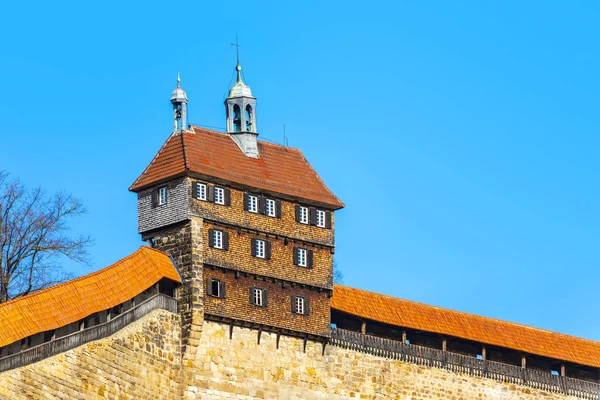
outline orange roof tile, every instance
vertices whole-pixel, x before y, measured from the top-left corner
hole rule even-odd
[[[452,336],[477,342],[516,350],[527,353],[594,367],[600,367],[600,342],[593,341],[528,326],[432,306],[375,293],[340,285],[334,285],[334,291],[331,301],[332,309],[370,320],[407,328]]]
[[[185,131],[179,135],[170,136],[161,149],[145,170],[130,187],[130,191],[137,191],[152,184],[186,172],[192,172],[222,179],[243,185],[321,203],[335,209],[344,207],[343,203],[330,191],[305,158],[300,150],[258,140],[260,159],[247,158],[228,134],[192,126],[192,131]]]
[[[166,253],[147,247],[142,247],[134,253],[110,266],[91,274],[0,304],[0,348],[21,339],[38,333],[55,329],[77,321],[97,312],[114,307],[134,297],[164,278],[181,283],[181,279],[177,270]]]

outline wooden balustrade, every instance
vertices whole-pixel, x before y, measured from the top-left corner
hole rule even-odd
[[[502,382],[523,385],[549,392],[561,393],[589,400],[600,400],[600,384],[576,379],[527,368],[472,357],[437,349],[408,344],[399,341],[367,335],[358,332],[332,327],[330,344],[337,346],[378,356],[412,363],[420,365],[446,369],[454,372],[489,378]]]
[[[77,347],[89,342],[107,337],[117,332],[131,323],[140,319],[154,310],[159,309],[163,309],[177,314],[177,300],[171,297],[161,294],[157,294],[134,307],[102,324],[91,327],[44,343],[29,349],[1,358],[0,359],[0,372],[24,366]]]

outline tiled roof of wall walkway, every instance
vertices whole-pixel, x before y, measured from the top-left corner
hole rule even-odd
[[[263,141],[258,141],[260,159],[246,157],[228,134],[193,126],[191,131],[184,131],[177,135],[171,135],[145,170],[129,188],[133,191],[138,191],[150,185],[190,172],[212,177],[247,186],[315,202],[323,204],[334,209],[343,208],[344,204],[330,191],[306,159],[300,150]]]
[[[432,306],[340,285],[335,285],[331,303],[332,309],[363,318],[401,327],[446,335],[490,345],[513,349],[522,352],[593,367],[600,367],[600,342],[594,341],[518,324]]]
[[[65,326],[98,312],[114,307],[138,295],[164,278],[181,283],[179,273],[166,253],[147,247],[142,247],[135,252],[110,266],[91,274],[0,304],[0,347],[7,345],[26,337]]]

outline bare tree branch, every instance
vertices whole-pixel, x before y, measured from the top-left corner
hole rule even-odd
[[[53,285],[73,277],[63,271],[60,264],[61,257],[65,257],[83,264],[89,264],[89,255],[87,248],[92,242],[89,236],[74,236],[70,234],[68,222],[71,218],[84,215],[86,210],[78,199],[62,192],[49,196],[40,188],[28,190],[16,179],[9,179],[8,173],[0,170],[0,303]]]

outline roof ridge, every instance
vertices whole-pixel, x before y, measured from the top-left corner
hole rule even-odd
[[[7,305],[14,303],[18,301],[32,297],[46,292],[52,289],[52,290],[58,287],[66,286],[68,284],[79,281],[94,276],[111,269],[140,253],[142,253],[144,248],[151,249],[147,246],[142,245],[134,252],[123,258],[118,260],[111,264],[105,267],[91,273],[72,279],[60,283],[37,291],[32,292],[26,295],[15,298],[3,303],[0,303],[0,309]],[[159,250],[152,249],[152,250],[159,251]]]
[[[332,192],[312,166],[312,165],[306,158],[305,156],[301,151],[300,154],[301,155],[308,166],[314,173],[317,179],[323,186],[328,193],[339,202],[342,207],[341,208],[345,207],[345,203],[344,203]]]
[[[468,312],[441,307],[416,301],[392,296],[363,289],[351,287],[346,285],[335,284],[333,294],[335,297],[335,288],[338,287],[344,288],[376,295],[399,301],[406,302],[440,310],[447,311],[471,317],[475,317],[483,319],[502,323],[529,329],[552,334],[560,335],[600,345],[600,342],[590,339],[554,331],[548,329],[536,327],[519,323],[481,315]]]
[[[274,147],[279,147],[285,149],[294,150],[292,151],[302,152],[299,148],[287,146],[267,140],[268,139],[260,140],[262,139],[258,139],[256,140],[262,144]],[[205,132],[206,133],[213,133],[218,134],[229,137],[232,136],[226,132],[224,132],[193,125],[190,126],[195,130],[197,129]]]

